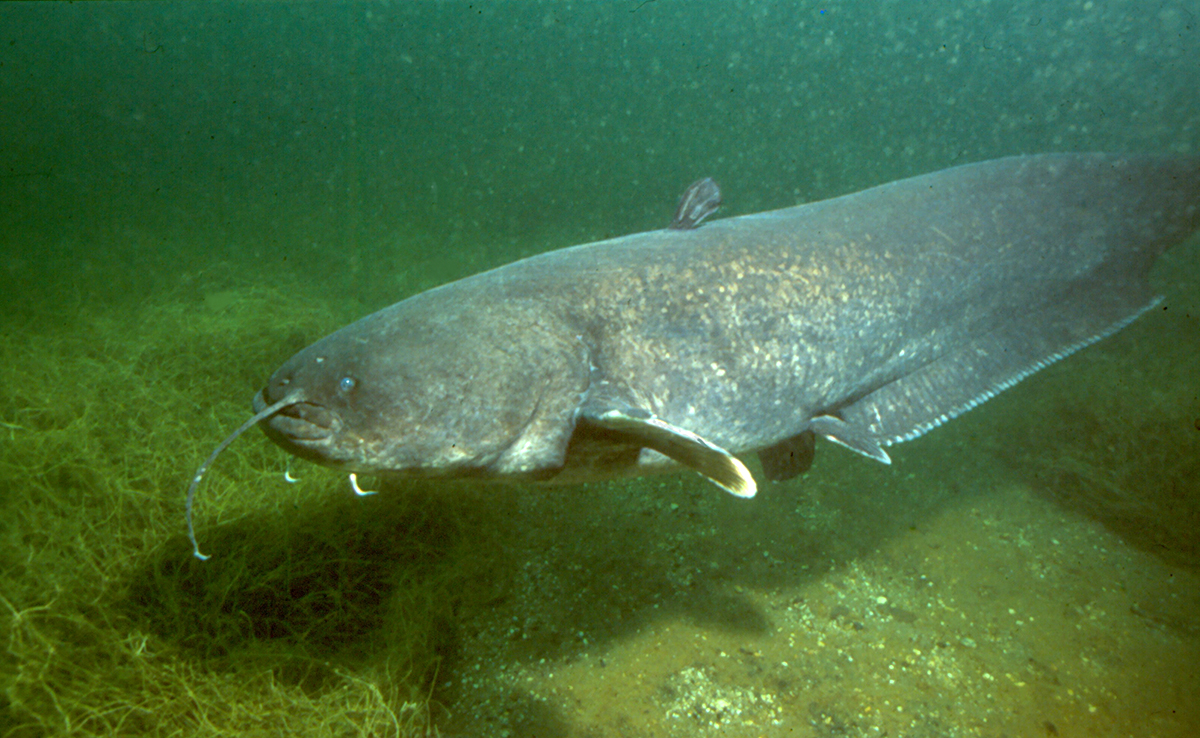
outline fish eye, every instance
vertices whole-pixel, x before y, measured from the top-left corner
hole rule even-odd
[[[347,376],[341,378],[338,384],[340,390],[344,392],[348,392],[354,389],[357,383],[353,377]]]

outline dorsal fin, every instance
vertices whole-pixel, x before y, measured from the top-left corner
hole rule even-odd
[[[720,191],[716,182],[710,177],[706,177],[691,184],[681,198],[673,219],[668,228],[675,230],[686,230],[698,227],[702,221],[718,209],[722,203]]]

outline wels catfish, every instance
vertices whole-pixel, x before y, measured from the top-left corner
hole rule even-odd
[[[498,478],[570,483],[688,467],[741,498],[755,495],[756,481],[737,455],[758,453],[767,479],[786,479],[808,468],[818,435],[885,464],[888,446],[916,437],[987,400],[1032,373],[1118,330],[1157,303],[1146,277],[1156,257],[1200,228],[1200,158],[1051,153],[1007,158],[951,168],[821,202],[699,224],[721,203],[715,183],[701,179],[685,194],[671,227],[541,254],[410,297],[333,333],[286,360],[253,400],[255,415],[215,450],[195,474],[187,496],[189,539],[194,488],[221,450],[256,422],[279,446],[300,457],[354,474]]]

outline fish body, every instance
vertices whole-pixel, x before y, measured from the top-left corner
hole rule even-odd
[[[737,495],[753,495],[756,483],[736,455],[758,452],[771,478],[784,478],[807,466],[815,434],[887,463],[886,446],[917,437],[1069,353],[1114,332],[1156,303],[1146,277],[1157,256],[1195,231],[1200,221],[1200,159],[1096,154],[1052,154],[999,159],[922,175],[826,201],[708,222],[702,227],[645,232],[545,253],[418,294],[342,328],[287,360],[254,400],[262,426],[270,438],[295,455],[348,471],[395,475],[486,476],[575,482],[656,471],[678,463],[693,468]]]

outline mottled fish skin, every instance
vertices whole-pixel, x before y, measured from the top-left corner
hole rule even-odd
[[[684,230],[693,229],[699,226],[701,222],[715,212],[722,204],[721,194],[717,183],[710,177],[706,177],[691,184],[682,196],[672,221],[668,228],[674,230]]]
[[[1188,237],[1200,224],[1200,158],[1064,154],[1013,157],[943,170],[818,203],[715,221],[702,228],[647,232],[546,253],[416,295],[352,324],[298,353],[276,372],[255,402],[259,408],[293,395],[297,404],[262,422],[269,436],[292,453],[349,471],[428,475],[496,475],[574,481],[642,473],[662,467],[665,458],[587,420],[615,408],[622,419],[650,418],[737,454],[773,448],[781,477],[791,473],[778,456],[793,455],[806,466],[806,432],[815,431],[884,461],[883,446],[908,440],[999,392],[1035,370],[1125,325],[1155,302],[1146,275],[1159,254]],[[329,433],[295,430],[314,417]]]

